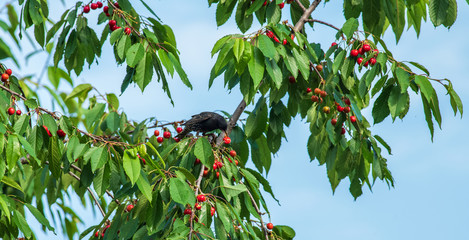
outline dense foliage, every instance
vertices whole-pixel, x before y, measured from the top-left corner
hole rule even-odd
[[[321,0],[289,0],[208,0],[209,6],[216,7],[216,24],[221,27],[232,15],[241,33],[225,36],[215,43],[211,54],[217,58],[210,74],[209,87],[216,81],[223,81],[227,89],[241,91],[243,98],[232,114],[223,112],[229,120],[227,132],[220,131],[204,136],[195,135],[180,139],[172,136],[182,131],[180,119],[162,125],[154,116],[141,122],[132,122],[119,107],[118,93],[101,94],[89,83],[76,85],[73,76],[79,76],[86,65],[93,70],[107,44],[113,48],[116,63],[126,67],[126,75],[121,82],[121,93],[134,83],[143,91],[150,82],[156,80],[171,99],[170,82],[176,73],[188,88],[193,88],[180,62],[176,39],[171,27],[164,24],[145,1],[140,1],[146,9],[134,9],[130,0],[78,2],[63,12],[60,19],[50,19],[51,2],[43,0],[21,0],[1,6],[0,71],[2,79],[0,95],[0,187],[0,235],[3,239],[36,238],[25,219],[25,212],[29,211],[46,231],[55,232],[54,226],[63,228],[70,239],[77,234],[82,238],[108,239],[292,239],[295,235],[293,228],[267,223],[270,215],[263,192],[276,199],[266,176],[273,162],[272,156],[279,151],[286,128],[297,115],[309,123],[310,135],[307,145],[310,161],[316,160],[327,168],[327,174],[333,191],[344,177],[350,179],[350,192],[355,199],[361,195],[363,186],[371,187],[377,178],[393,187],[393,178],[382,153],[382,147],[391,154],[391,149],[383,138],[370,132],[370,126],[381,122],[389,116],[393,119],[405,117],[409,108],[411,91],[421,96],[421,102],[432,138],[434,131],[434,120],[441,127],[439,99],[434,87],[445,87],[454,115],[463,113],[462,104],[449,79],[433,79],[425,67],[415,62],[406,62],[395,59],[381,38],[389,27],[399,41],[406,24],[419,34],[422,22],[429,17],[434,26],[450,27],[456,21],[457,5],[455,0],[344,0],[344,24],[339,28],[314,17],[314,12]],[[25,38],[41,48],[29,56],[45,50],[54,64],[47,67],[48,84],[36,82],[29,76],[21,76],[19,62],[11,49],[20,48]],[[101,223],[78,233],[79,218],[71,207],[64,204],[70,193],[76,194],[85,203],[87,198],[96,204],[103,216]],[[336,41],[330,46],[324,47],[308,38],[308,31],[319,23],[337,30]],[[42,107],[38,89],[46,89],[59,111],[52,111]],[[43,216],[60,214],[61,222],[53,224]],[[366,108],[372,108],[372,120],[367,120],[361,111]],[[65,93],[58,85],[65,81],[74,88]],[[248,34],[255,17],[262,27]],[[53,205],[61,208],[61,212],[50,211]],[[238,121],[243,112],[247,115],[246,121]],[[92,28],[88,22],[98,22],[98,28]],[[250,160],[256,169],[245,167]],[[139,15],[141,11],[148,11],[150,16]]]

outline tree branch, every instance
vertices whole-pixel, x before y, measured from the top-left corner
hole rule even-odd
[[[330,27],[338,31],[342,30],[341,29],[331,24],[320,20],[314,19],[306,19],[306,22],[316,22]]]
[[[314,0],[314,2],[306,9],[301,17],[295,25],[293,29],[295,31],[293,32],[298,32],[302,30],[305,24],[309,18],[311,14],[316,8],[321,1],[322,0]],[[298,2],[297,0],[296,2]]]
[[[303,11],[304,13],[306,10],[306,9],[303,4],[302,4],[300,0],[295,0],[295,1]]]
[[[244,99],[239,103],[239,105],[238,106],[232,115],[228,123],[228,128],[227,126],[226,134],[229,135],[239,119],[241,115],[246,107],[247,104]],[[224,136],[225,138],[225,133],[222,132],[218,137],[216,141],[216,145],[217,147],[221,146]]]
[[[265,239],[268,240],[268,233],[266,229],[266,227],[262,219],[262,213],[257,205],[257,204],[254,199],[252,195],[248,189],[247,192],[255,208],[257,213],[259,214],[260,218],[261,227],[265,236]],[[241,181],[240,182],[241,184],[245,184]]]

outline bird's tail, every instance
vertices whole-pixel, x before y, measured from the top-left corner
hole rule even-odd
[[[181,139],[185,137],[190,131],[190,130],[187,126],[184,130],[177,135],[175,137],[179,139]]]

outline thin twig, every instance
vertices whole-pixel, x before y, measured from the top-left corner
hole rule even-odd
[[[228,123],[228,128],[227,126],[226,134],[229,135],[239,119],[241,115],[246,107],[247,104],[244,99],[239,103],[239,105],[238,106],[232,115]],[[225,136],[224,132],[222,132],[219,136],[216,141],[216,146],[219,147],[222,143]]]
[[[313,19],[307,19],[304,21],[309,22],[316,22],[330,27],[338,31],[342,30],[341,29],[329,23],[325,22],[321,20]]]
[[[251,201],[253,204],[255,208],[257,213],[258,213],[260,217],[260,221],[263,232],[265,236],[266,240],[268,240],[268,233],[265,226],[263,221],[262,218],[262,213],[257,205],[257,204],[254,199],[252,195],[248,189],[247,192],[250,197]],[[241,181],[240,182],[241,184],[245,184]]]
[[[295,0],[295,1],[303,11],[304,13],[306,10],[306,9],[303,4],[302,4],[300,0]]]

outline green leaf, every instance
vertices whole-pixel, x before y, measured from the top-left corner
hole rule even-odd
[[[446,27],[451,27],[455,21],[457,16],[457,4],[456,0],[429,0],[429,1],[428,5],[430,18],[435,27],[443,24]]]
[[[426,68],[422,65],[416,62],[414,62],[410,61],[409,63],[421,70],[422,70],[425,74],[430,75],[430,74],[427,68]]]
[[[55,137],[50,138],[49,149],[49,167],[51,172],[53,176],[57,179],[60,177],[61,171],[61,156],[62,156],[58,141],[57,142],[57,137],[53,136]]]
[[[153,56],[151,53],[145,52],[140,60],[140,61],[136,67],[136,72],[134,78],[134,80],[137,84],[142,92],[143,92],[146,86],[150,83],[153,76]]]
[[[30,121],[29,115],[25,114],[24,114],[20,116],[15,123],[13,128],[15,132],[19,135],[23,135],[25,131],[29,128],[29,119]]]
[[[226,0],[221,2],[217,5],[216,14],[216,18],[217,26],[220,26],[224,24],[230,17],[234,8],[236,5],[237,1],[233,0]]]
[[[91,84],[81,84],[79,85],[73,89],[71,93],[63,100],[66,101],[67,101],[72,98],[76,97],[80,95],[87,95],[89,91],[91,91],[93,88]]]
[[[6,151],[6,160],[9,171],[11,172],[14,168],[15,167],[20,155],[20,144],[17,136],[13,135],[11,135],[8,137],[8,141]]]
[[[106,148],[104,147],[99,147],[98,149],[94,151],[92,156],[91,157],[91,164],[92,172],[94,173],[96,170],[101,168],[108,162],[109,154]]]
[[[376,124],[382,122],[390,113],[390,111],[388,105],[388,100],[390,93],[392,89],[392,86],[384,89],[376,100],[373,107],[372,111],[372,115],[374,120],[374,124]]]
[[[410,83],[409,77],[409,73],[407,72],[403,69],[399,67],[398,67],[395,74],[396,74],[398,82],[401,88],[401,93],[407,92],[407,88],[409,87]]]
[[[260,49],[264,56],[265,56],[272,59],[275,58],[276,54],[277,54],[276,51],[274,44],[270,38],[264,35],[260,35],[257,40],[257,47]]]
[[[201,137],[203,138],[198,138],[195,144],[194,149],[194,153],[197,158],[203,163],[203,165],[210,167],[212,166],[214,162],[214,158],[211,146],[206,137]]]
[[[125,29],[122,28],[120,28],[115,30],[111,33],[110,40],[110,44],[113,45],[121,38],[123,34],[123,30]]]
[[[353,35],[358,28],[359,24],[357,19],[353,18],[349,18],[344,24],[341,30],[347,38],[347,40],[350,40],[353,36]]]
[[[251,112],[247,119],[245,127],[245,131],[246,137],[251,139],[254,140],[261,136],[262,134],[265,130],[266,129],[268,112],[266,104],[265,99],[264,97],[261,97],[258,101],[255,108],[253,112]]]
[[[295,48],[293,48],[293,56],[295,57],[297,64],[298,67],[304,79],[308,79],[310,74],[309,59],[304,50],[299,51]]]
[[[434,128],[433,123],[431,112],[431,108],[428,102],[424,96],[422,95],[421,94],[422,104],[424,109],[425,119],[427,123],[427,125],[430,131],[431,135],[431,140],[433,141],[434,132]]]
[[[28,223],[24,217],[19,211],[15,209],[14,212],[14,213],[12,218],[16,225],[19,229],[24,235],[25,237],[30,238],[32,234],[32,230],[30,228]]]
[[[169,189],[172,200],[176,202],[184,205],[189,204],[192,206],[194,206],[196,200],[195,197],[194,192],[188,184],[178,178],[171,178],[170,181],[169,185]]]
[[[139,179],[141,167],[140,162],[137,156],[137,150],[135,149],[128,149],[124,151],[123,162],[123,167],[126,174],[129,178],[133,186],[135,182]]]
[[[139,189],[143,194],[148,201],[151,202],[152,200],[152,188],[149,182],[145,172],[141,171],[140,177],[139,177],[137,181],[137,185]]]
[[[8,200],[6,195],[0,194],[0,205],[2,209],[2,215],[6,215],[7,219],[10,220],[10,216],[11,214],[7,204],[7,200]]]
[[[55,234],[55,229],[51,226],[49,222],[39,210],[30,204],[28,203],[23,203],[29,210],[33,216],[37,219],[39,223],[48,228],[49,230],[54,232]]]
[[[400,116],[408,107],[409,101],[410,101],[409,96],[407,92],[401,93],[400,89],[397,86],[392,89],[388,101],[389,110],[393,120],[394,121],[396,117]]]
[[[145,52],[144,46],[140,43],[136,43],[130,47],[127,51],[126,56],[126,64],[133,68],[144,58]]]
[[[346,51],[344,50],[343,50],[338,54],[337,54],[334,60],[332,67],[333,72],[335,75],[342,66],[344,62],[345,58]]]
[[[35,151],[31,145],[25,138],[20,135],[18,137],[19,141],[24,149],[25,149],[28,154],[39,163],[39,159],[38,161],[36,153]]]
[[[236,59],[239,62],[243,55],[245,41],[241,38],[237,38],[233,46],[233,52]]]
[[[192,90],[193,87],[192,86],[188,78],[179,61],[173,54],[169,52],[168,55],[168,56],[176,70],[176,71],[178,74],[183,83]]]
[[[248,68],[251,76],[254,82],[254,87],[257,88],[262,80],[264,75],[265,65],[264,60],[265,58],[262,53],[258,48],[254,48],[253,52],[253,56],[251,59],[248,64]]]
[[[20,191],[24,193],[24,192],[21,186],[16,182],[12,179],[6,176],[3,176],[2,180],[1,178],[1,182]]]
[[[374,135],[373,137],[386,148],[389,154],[392,155],[391,151],[391,147],[378,135]]]
[[[275,225],[273,231],[278,235],[284,239],[293,239],[296,235],[295,231],[290,227],[289,226],[281,225]]]
[[[105,104],[101,103],[97,103],[92,109],[86,111],[85,114],[85,122],[89,129],[90,127],[102,117],[103,114],[105,109]]]
[[[276,88],[279,89],[282,85],[282,79],[283,77],[281,69],[279,67],[275,61],[276,60],[270,59],[272,60],[266,60],[265,67],[266,65],[266,69]]]
[[[433,94],[434,89],[433,88],[430,82],[427,77],[419,75],[416,75],[415,78],[415,82],[420,88],[420,90],[423,95],[426,98],[428,102],[430,102]]]

